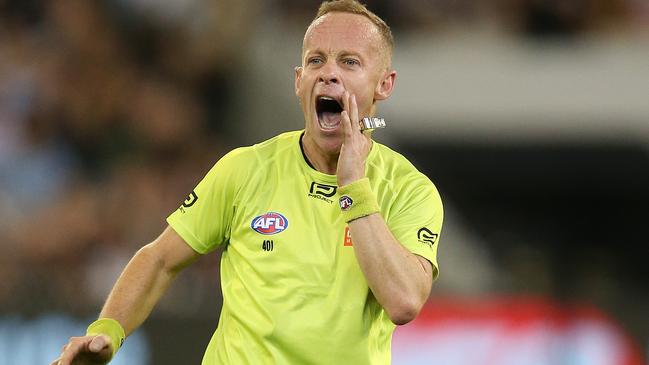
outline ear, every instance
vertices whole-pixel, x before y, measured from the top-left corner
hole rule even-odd
[[[301,80],[303,68],[301,66],[297,66],[294,68],[295,72],[295,93],[299,98],[299,93],[301,86]]]
[[[387,71],[377,85],[375,91],[374,100],[384,100],[388,98],[392,93],[396,79],[396,70]]]

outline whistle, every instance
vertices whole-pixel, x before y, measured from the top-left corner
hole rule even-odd
[[[380,128],[384,128],[386,127],[386,123],[384,118],[372,117],[365,117],[361,119],[360,123],[361,127],[361,131],[368,130],[370,130]]]

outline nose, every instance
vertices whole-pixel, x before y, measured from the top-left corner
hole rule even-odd
[[[330,68],[323,70],[318,79],[318,82],[322,82],[326,85],[333,84],[337,84],[340,82],[340,78],[338,74],[334,72],[331,68]]]

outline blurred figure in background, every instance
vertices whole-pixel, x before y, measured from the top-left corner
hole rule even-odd
[[[125,263],[145,237],[150,237],[161,229],[164,223],[150,212],[174,210],[178,199],[225,149],[217,134],[226,123],[232,90],[228,75],[239,66],[239,48],[223,48],[229,35],[236,34],[238,43],[247,34],[220,28],[224,23],[213,19],[224,15],[215,9],[221,2],[197,2],[193,13],[199,13],[210,29],[198,29],[184,23],[173,30],[152,19],[143,19],[124,3],[67,0],[63,1],[0,1],[0,197],[0,308],[3,315],[36,318],[51,312],[70,313],[82,318],[95,311]],[[206,262],[193,268],[199,275],[186,286],[187,290],[215,285],[203,271],[211,270]],[[25,345],[0,355],[0,364],[18,363]],[[57,327],[44,325],[26,327],[25,338],[43,336],[31,330]],[[53,357],[44,346],[41,350],[31,349],[33,359]],[[227,19],[237,23],[251,14],[243,9]],[[160,50],[145,50],[158,43]],[[201,41],[187,42],[189,36]],[[89,295],[78,296],[80,289]]]
[[[148,213],[159,209],[170,210],[176,204],[174,196],[181,192],[222,151],[214,133],[223,121],[210,115],[204,99],[217,106],[220,114],[226,119],[229,94],[227,84],[220,84],[218,98],[209,90],[202,90],[199,83],[237,67],[236,57],[225,50],[214,50],[221,42],[190,45],[182,38],[172,43],[163,31],[150,26],[149,40],[163,39],[171,49],[181,44],[189,52],[213,52],[224,58],[220,62],[213,57],[196,55],[188,58],[181,52],[163,57],[138,54],[143,40],[129,38],[122,25],[128,27],[129,9],[113,3],[67,0],[52,2],[7,2],[2,5],[0,74],[2,79],[0,98],[0,177],[3,249],[26,263],[67,259],[86,261],[78,255],[86,247],[104,242],[108,248],[121,245],[128,252],[135,248],[141,238],[160,228],[161,222]],[[181,64],[185,59],[205,63],[203,67]],[[56,267],[66,270],[64,265],[37,265],[48,272]],[[206,14],[222,12],[204,11],[208,3],[193,11]],[[178,62],[177,70],[170,71],[166,63]],[[182,36],[190,31],[185,30],[174,33]],[[43,229],[33,230],[34,221]],[[137,227],[123,223],[138,221]],[[211,25],[219,23],[213,20],[204,20]],[[211,28],[199,34],[213,33]],[[137,185],[149,187],[137,191]]]

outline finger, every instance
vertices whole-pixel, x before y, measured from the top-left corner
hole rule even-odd
[[[76,356],[78,355],[85,344],[85,341],[72,340],[68,345],[64,352],[60,355],[59,361],[57,365],[70,365]]]
[[[68,349],[63,353],[62,353],[57,362],[56,365],[70,365],[72,361],[76,355],[76,351],[72,351]]]
[[[360,130],[360,125],[359,121],[358,108],[356,99],[355,95],[351,95],[350,100],[351,98],[350,107],[350,116],[351,126],[355,126],[354,130]]]
[[[351,122],[349,117],[349,113],[345,110],[344,109],[341,113],[341,122],[343,129],[344,142],[342,143],[346,143],[351,138],[352,134],[352,129]]]
[[[110,346],[111,344],[111,340],[106,336],[100,335],[96,335],[90,342],[88,346],[88,349],[92,352],[93,352],[97,353]]]
[[[60,357],[56,359],[49,364],[51,365],[59,365],[60,363]]]

